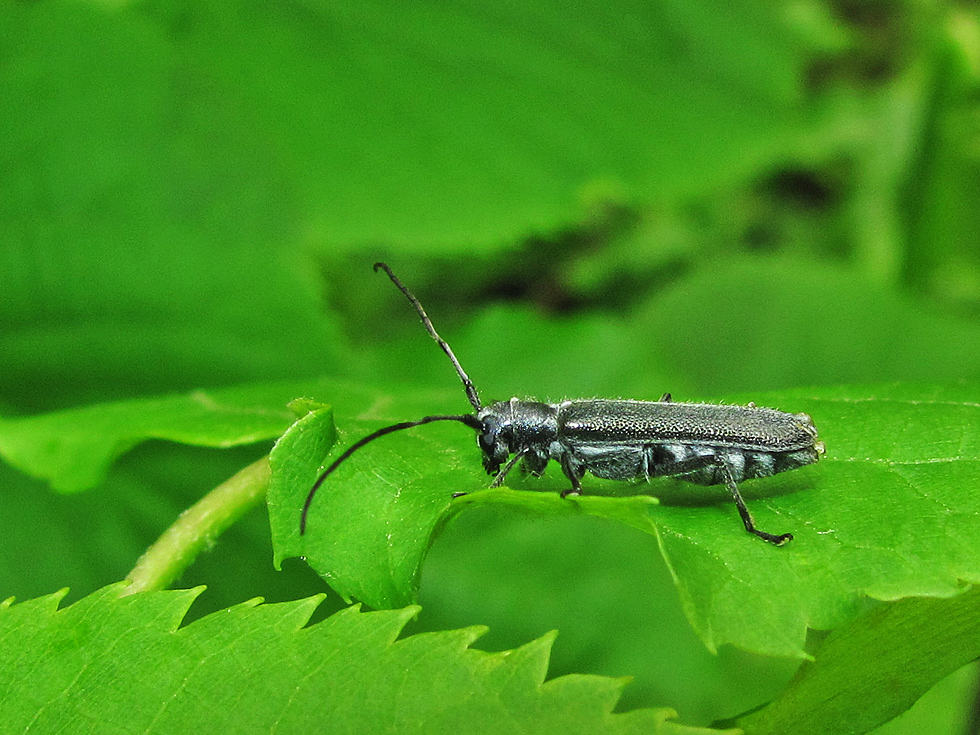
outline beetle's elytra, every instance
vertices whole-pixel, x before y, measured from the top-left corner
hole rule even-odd
[[[600,478],[623,480],[668,476],[703,485],[725,484],[733,498],[746,531],[779,546],[792,539],[792,533],[772,534],[757,529],[737,487],[742,480],[766,477],[817,462],[824,449],[811,418],[805,414],[793,414],[750,404],[746,406],[674,402],[667,393],[658,401],[608,400],[571,400],[553,404],[515,398],[482,406],[477,391],[448,344],[437,333],[419,301],[384,263],[376,263],[414,306],[426,330],[452,361],[475,413],[471,414],[430,416],[381,428],[353,444],[319,476],[308,494],[301,513],[300,532],[305,533],[308,511],[318,488],[335,469],[361,447],[389,433],[438,421],[458,421],[476,430],[486,472],[496,477],[490,487],[499,486],[517,463],[534,475],[541,476],[550,460],[556,460],[572,485],[561,496],[582,494],[581,481],[586,472]]]

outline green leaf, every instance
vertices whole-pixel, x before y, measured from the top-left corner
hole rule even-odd
[[[397,438],[405,453],[401,457],[386,451],[377,456],[366,450],[332,476],[315,498],[310,508],[306,536],[300,536],[300,507],[320,470],[328,446],[323,431],[315,428],[330,417],[312,414],[280,439],[272,458],[274,474],[269,493],[269,507],[277,565],[290,556],[303,556],[346,599],[356,598],[378,608],[398,607],[415,600],[421,564],[437,529],[451,508],[453,488],[470,487],[483,479],[452,442],[459,445],[461,427],[454,427],[456,435],[450,438],[441,429]],[[379,422],[353,422],[354,431],[368,433]],[[434,442],[439,434],[450,440]],[[343,435],[346,442],[351,429],[345,429]]]
[[[980,531],[972,521],[980,506],[971,489],[980,477],[980,422],[976,388],[883,387],[874,389],[826,389],[755,396],[761,403],[812,414],[830,449],[820,464],[760,481],[744,483],[742,488],[759,527],[774,533],[792,532],[797,538],[784,548],[774,548],[745,533],[725,489],[696,487],[670,479],[640,487],[590,480],[586,489],[605,494],[644,491],[661,499],[659,507],[648,496],[558,498],[565,482],[559,478],[514,480],[514,488],[486,490],[472,451],[467,459],[459,455],[459,428],[451,435],[430,426],[383,440],[355,456],[324,485],[311,510],[307,537],[298,537],[299,488],[283,493],[294,498],[278,504],[277,558],[301,553],[342,595],[353,595],[373,606],[384,607],[414,599],[421,564],[439,524],[469,505],[506,505],[536,514],[580,513],[613,519],[656,535],[679,588],[687,616],[706,645],[713,650],[725,643],[772,655],[803,657],[807,627],[834,628],[845,624],[859,612],[864,596],[887,600],[910,596],[951,596],[962,590],[962,580],[980,580]],[[381,424],[357,424],[340,446]],[[470,494],[452,501],[451,494],[462,491]]]
[[[910,598],[869,610],[845,629],[831,633],[815,653],[814,660],[803,665],[792,682],[776,701],[759,711],[739,719],[738,723],[748,735],[776,734],[791,732],[833,735],[844,731],[864,733],[905,711],[937,681],[980,656],[980,589],[974,588],[952,599]]]
[[[847,623],[859,610],[864,596],[886,601],[911,596],[952,596],[962,591],[964,581],[980,581],[980,531],[974,521],[980,502],[971,490],[980,478],[980,404],[976,387],[942,388],[905,385],[867,389],[843,388],[783,394],[782,406],[810,413],[827,444],[827,457],[818,464],[775,479],[771,496],[748,503],[760,527],[776,532],[791,530],[796,539],[785,548],[774,550],[730,534],[734,515],[722,505],[702,509],[661,506],[657,511],[662,551],[674,571],[690,620],[711,649],[726,642],[773,655],[802,656],[806,628],[832,629]],[[744,486],[746,497],[762,490],[758,483]]]
[[[472,430],[455,425],[430,425],[415,431],[380,440],[379,444],[358,453],[322,485],[309,510],[306,536],[300,536],[300,513],[303,500],[326,462],[322,460],[333,436],[330,413],[312,413],[296,424],[277,444],[272,456],[273,480],[269,489],[269,508],[277,565],[290,556],[303,556],[345,600],[355,598],[377,608],[395,608],[416,601],[422,563],[440,527],[455,515],[470,506],[503,505],[542,514],[583,514],[604,517],[653,531],[644,509],[657,501],[647,496],[624,498],[584,497],[568,503],[553,493],[519,492],[506,488],[489,489],[476,449],[460,450],[472,441]],[[355,440],[392,421],[350,421],[334,456]],[[401,399],[404,410],[385,406],[385,413],[413,414]],[[417,395],[415,402],[425,404],[424,394]],[[443,404],[429,400],[428,410]],[[453,500],[454,492],[471,493]]]
[[[121,596],[119,585],[99,591],[62,610],[56,610],[63,592],[0,610],[0,656],[5,662],[0,679],[7,731],[185,733],[200,732],[201,723],[218,732],[254,733],[359,732],[459,732],[704,733],[667,722],[670,710],[643,710],[612,714],[625,681],[577,674],[544,682],[553,634],[515,650],[491,654],[469,648],[483,631],[477,628],[396,638],[417,609],[363,613],[352,607],[310,627],[304,627],[321,598],[263,606],[255,601],[217,612],[183,627],[177,627],[201,589]]]

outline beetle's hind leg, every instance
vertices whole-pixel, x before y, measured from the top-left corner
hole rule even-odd
[[[728,489],[736,505],[738,512],[746,531],[774,545],[781,546],[793,539],[792,533],[772,534],[758,529],[739,491],[736,476],[741,474],[737,467],[722,455],[712,452],[697,454],[678,461],[658,463],[654,457],[652,466],[646,468],[647,477],[665,476],[676,477],[700,484],[713,485],[723,482]]]
[[[756,528],[754,521],[739,491],[730,465],[723,458],[715,456],[712,461],[721,471],[727,486],[736,504],[741,519],[746,530],[751,533],[774,545],[781,546],[793,539],[793,535],[789,533],[774,535]]]

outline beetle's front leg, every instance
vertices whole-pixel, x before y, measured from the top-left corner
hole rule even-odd
[[[517,453],[511,458],[503,468],[499,471],[490,485],[489,488],[495,488],[500,486],[510,471],[522,457],[524,453]],[[452,494],[453,499],[464,496],[468,494],[467,492],[457,492]]]
[[[525,455],[526,451],[522,451],[514,454],[500,472],[499,472],[490,485],[490,488],[494,488],[500,486],[504,481],[507,475],[513,468]]]

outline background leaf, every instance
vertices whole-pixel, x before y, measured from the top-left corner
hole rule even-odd
[[[10,463],[31,474],[49,480],[56,491],[71,492],[88,489],[103,480],[112,460],[138,443],[152,439],[164,439],[198,446],[227,447],[276,438],[289,424],[293,416],[285,407],[283,396],[291,395],[290,388],[250,387],[208,393],[201,390],[189,395],[97,405],[27,418],[4,420],[0,425],[0,451]]]
[[[842,39],[831,24],[813,16],[806,24],[762,15],[747,2],[710,21],[681,2],[631,3],[599,7],[587,2],[537,7],[464,3],[421,11],[394,3],[374,3],[344,10],[305,1],[302,15],[243,2],[236,16],[187,3],[149,4],[140,14],[177,33],[176,52],[189,62],[189,83],[206,78],[222,101],[229,102],[275,145],[303,195],[296,201],[307,229],[333,249],[358,242],[381,241],[416,250],[454,253],[461,243],[499,249],[530,232],[548,232],[583,216],[583,192],[607,182],[622,197],[664,195],[704,187],[703,176],[722,181],[753,156],[779,156],[774,140],[800,126],[798,71],[819,54],[840,49]],[[742,53],[749,46],[761,53],[751,58]],[[739,130],[739,135],[717,136],[716,131]],[[680,117],[692,125],[673,124]]]
[[[135,11],[59,2],[36,6],[0,3],[0,44],[3,48],[0,113],[6,122],[0,150],[6,172],[0,185],[0,266],[5,286],[0,297],[6,399],[23,412],[140,394],[144,395],[255,380],[307,376],[335,360],[337,342],[330,318],[321,314],[313,281],[296,246],[275,247],[293,227],[295,213],[280,164],[256,128],[244,122],[231,96],[209,87],[207,75],[192,71],[195,62],[176,54],[168,31]],[[250,151],[247,173],[233,162],[244,150]]]

